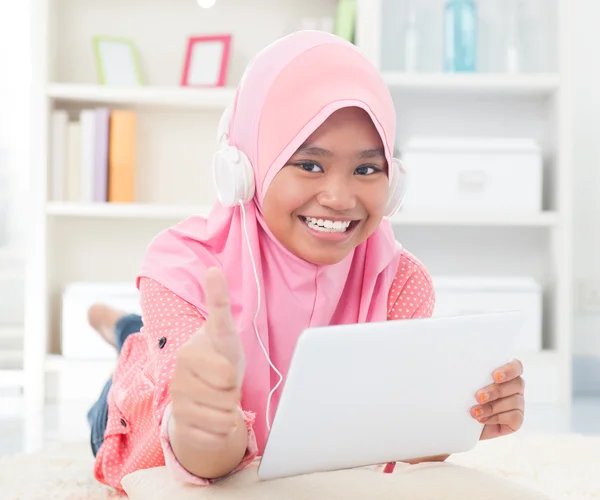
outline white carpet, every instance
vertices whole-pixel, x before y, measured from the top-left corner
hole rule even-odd
[[[473,451],[451,457],[452,462],[480,469],[527,484],[559,500],[579,500],[600,499],[600,437],[573,436],[511,437],[480,443]],[[0,498],[4,500],[103,500],[107,498],[107,490],[94,482],[92,475],[93,460],[87,443],[80,445],[66,445],[37,454],[0,457]]]

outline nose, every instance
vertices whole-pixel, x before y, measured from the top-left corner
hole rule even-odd
[[[325,179],[317,199],[320,205],[336,211],[345,211],[353,209],[357,206],[357,197],[350,178],[348,181],[341,176],[331,176],[327,179]]]

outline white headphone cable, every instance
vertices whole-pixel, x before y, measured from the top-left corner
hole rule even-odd
[[[270,403],[273,395],[283,381],[283,377],[282,375],[272,362],[262,341],[258,332],[257,321],[261,303],[261,293],[260,282],[249,239],[246,221],[246,214],[243,202],[240,202],[244,231],[255,277],[258,295],[257,296],[257,308],[255,314],[253,323],[255,334],[263,351],[263,352],[271,367],[279,377],[279,380],[270,392],[268,398],[266,409],[266,424],[269,432],[271,428],[269,416],[270,414]]]

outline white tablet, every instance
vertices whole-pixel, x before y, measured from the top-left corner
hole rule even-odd
[[[475,393],[493,381],[491,372],[514,358],[513,347],[523,325],[522,315],[516,312],[454,317],[391,321],[379,323],[313,328],[305,330],[298,341],[257,475],[264,480],[307,473],[343,469],[467,451],[478,442],[483,426],[471,417],[469,411],[476,404]]]

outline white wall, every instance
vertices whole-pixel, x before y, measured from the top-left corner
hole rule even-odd
[[[596,0],[572,0],[575,13],[574,81],[575,183],[575,228],[574,269],[576,290],[583,283],[600,283],[600,59],[597,54],[600,43],[600,33],[598,29],[598,19],[600,19],[600,2]],[[593,392],[600,393],[600,313],[591,313],[578,310],[575,320],[575,331],[574,352],[576,357],[575,368],[575,390],[579,392]]]

